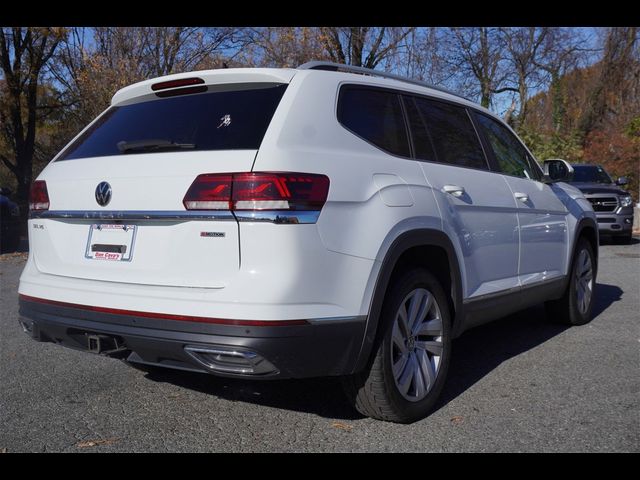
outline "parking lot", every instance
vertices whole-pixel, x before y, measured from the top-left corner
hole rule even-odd
[[[0,256],[2,315],[0,325],[0,452],[105,452],[124,451],[185,452],[375,451],[392,452],[527,451],[640,452],[640,240],[631,245],[604,244],[601,248],[595,319],[584,327],[566,328],[548,323],[542,306],[467,332],[455,342],[449,381],[435,413],[413,425],[395,425],[361,417],[345,403],[338,380],[327,379],[295,381],[255,382],[223,379],[197,374],[169,371],[149,374],[129,367],[119,361],[36,342],[23,333],[17,321],[17,285],[26,254]]]

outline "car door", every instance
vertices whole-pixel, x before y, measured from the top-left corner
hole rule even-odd
[[[405,96],[404,103],[410,123],[415,157],[425,161],[421,162],[426,180],[433,189],[443,218],[443,228],[452,238],[456,238],[463,269],[464,299],[470,299],[518,287],[518,220],[513,196],[502,175],[490,171],[483,149],[466,108],[451,103],[423,97]]]
[[[524,146],[508,128],[489,116],[476,112],[474,117],[479,128],[490,148],[494,163],[503,175],[516,201],[519,221],[520,243],[519,279],[522,287],[562,276],[564,272],[568,246],[567,209],[555,193],[552,186],[542,183],[542,173]]]

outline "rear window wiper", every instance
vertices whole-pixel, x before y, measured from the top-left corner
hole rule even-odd
[[[116,144],[121,153],[134,152],[146,152],[159,150],[180,149],[192,149],[196,148],[196,145],[191,143],[178,143],[162,139],[151,139],[147,140],[127,141],[121,141]]]

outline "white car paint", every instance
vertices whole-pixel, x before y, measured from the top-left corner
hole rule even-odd
[[[154,99],[151,84],[198,75],[207,85],[253,82],[280,82],[289,84],[257,151],[171,152],[129,155],[51,162],[37,178],[46,181],[53,210],[97,210],[93,192],[98,183],[106,180],[114,187],[110,210],[184,210],[181,199],[197,175],[205,173],[262,171],[289,171],[323,174],[330,178],[329,196],[316,224],[282,226],[274,223],[222,221],[139,222],[133,261],[113,263],[95,261],[84,257],[90,220],[68,221],[57,219],[29,219],[30,254],[20,281],[19,294],[69,303],[180,315],[262,320],[323,319],[367,316],[380,267],[395,237],[415,228],[442,230],[451,240],[461,268],[463,300],[505,292],[521,285],[567,274],[576,220],[589,213],[568,196],[577,194],[572,190],[559,200],[552,188],[532,180],[513,179],[497,173],[394,157],[357,137],[336,121],[337,92],[344,83],[387,87],[443,99],[479,109],[478,105],[442,92],[394,80],[337,72],[284,69],[230,69],[181,74],[144,81],[116,92],[111,105],[123,105]],[[446,185],[461,185],[469,198],[458,198],[443,190]],[[514,192],[527,192],[535,206],[534,211],[514,198]],[[200,237],[202,231],[222,232],[224,236]],[[542,243],[536,240],[540,232],[548,237]]]

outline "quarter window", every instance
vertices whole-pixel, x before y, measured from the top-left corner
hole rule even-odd
[[[338,108],[338,119],[342,125],[354,133],[378,147],[390,153],[401,156],[410,157],[409,144],[399,95],[386,91],[366,88],[352,87],[342,87]]]
[[[484,132],[490,144],[501,171],[508,175],[524,178],[533,179],[538,179],[539,173],[531,164],[527,151],[515,136],[506,128],[496,121],[482,114],[476,114],[476,118]]]

